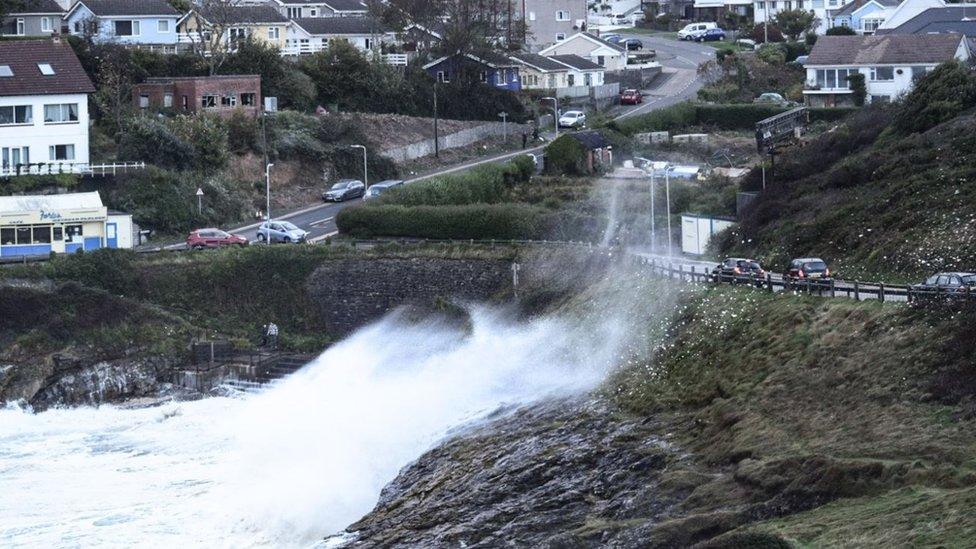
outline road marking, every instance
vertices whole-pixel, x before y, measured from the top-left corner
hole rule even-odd
[[[324,240],[330,237],[337,235],[339,231],[338,230],[307,240],[311,244],[315,244]]]
[[[318,226],[326,223],[334,219],[334,215],[333,217],[329,217],[321,220],[315,221],[309,223],[310,226]]]

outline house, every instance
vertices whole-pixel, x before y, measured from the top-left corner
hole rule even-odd
[[[530,51],[536,51],[552,44],[563,40],[577,32],[585,30],[587,14],[587,0],[514,0],[513,4],[519,12],[518,17],[524,22],[526,32],[525,43]]]
[[[53,171],[75,172],[89,163],[89,122],[88,97],[95,89],[70,46],[56,37],[51,40],[0,41],[0,175],[7,176],[40,171],[40,168],[56,167]]]
[[[436,44],[440,43],[447,32],[445,23],[440,21],[436,21],[427,25],[423,25],[416,23],[411,23],[405,26],[399,33],[399,41],[402,45],[404,51],[411,52],[429,52]]]
[[[360,0],[272,0],[282,14],[292,20],[305,18],[334,17],[365,17],[368,13],[368,7]]]
[[[462,72],[475,75],[479,78],[480,82],[511,91],[519,91],[521,87],[519,64],[499,54],[491,52],[485,52],[477,54],[454,55],[442,57],[423,66],[423,68],[440,83],[447,83],[458,80]]]
[[[951,34],[895,35],[830,36],[820,37],[811,52],[805,65],[807,73],[804,95],[807,104],[813,106],[837,106],[853,104],[853,93],[847,78],[852,73],[864,74],[868,102],[888,102],[911,90],[915,78],[925,74],[940,64],[955,59],[967,62],[971,55],[969,43],[965,36]]]
[[[831,24],[833,13],[841,9],[853,0],[754,0],[753,7],[753,18],[756,25],[768,21],[774,21],[777,12],[798,9],[812,11],[819,23],[813,31],[819,35],[824,34]]]
[[[15,4],[13,9],[0,22],[0,36],[33,37],[49,37],[52,33],[61,31],[61,21],[64,11],[58,3],[53,0],[23,0],[22,4]]]
[[[132,92],[133,106],[141,110],[156,112],[163,110],[170,110],[181,113],[212,112],[226,117],[238,112],[257,118],[262,109],[261,80],[260,75],[220,75],[218,76],[186,77],[154,77],[134,86]]]
[[[319,17],[317,18],[294,19],[289,29],[284,52],[290,54],[298,54],[311,53],[326,48],[331,41],[340,40],[348,42],[363,52],[380,52],[383,43],[394,43],[397,35],[372,17]]]
[[[621,71],[626,69],[627,63],[627,53],[624,48],[606,41],[592,34],[581,32],[569,37],[538,52],[542,56],[563,55],[577,55],[593,62],[603,67],[608,71]]]
[[[971,39],[976,38],[976,6],[955,5],[950,6],[931,8],[925,10],[895,27],[888,27],[884,25],[878,29],[877,34],[916,34],[955,33],[965,35]]]
[[[516,53],[509,56],[511,60],[519,65],[523,89],[539,89],[552,90],[568,87],[567,78],[569,67],[550,58],[536,54],[526,53]]]
[[[115,41],[123,44],[140,45],[175,45],[177,41],[176,27],[181,15],[165,0],[78,0],[65,16],[65,20],[70,33],[79,36],[91,36],[98,41]]]
[[[832,27],[844,26],[852,29],[858,34],[874,34],[891,14],[899,7],[900,0],[854,0],[831,14],[832,20]]]
[[[693,0],[641,0],[640,9],[641,13],[650,13],[656,16],[660,16],[666,14],[679,19],[694,19],[694,4]]]
[[[909,0],[904,2],[893,11],[878,30],[881,31],[888,29],[895,28],[907,22],[926,10],[936,8],[943,8],[949,5],[943,0]]]
[[[180,19],[177,26],[181,42],[195,45],[205,48],[214,48],[218,42],[229,49],[234,49],[234,44],[239,41],[249,39],[279,48],[285,48],[288,30],[292,23],[275,8],[269,5],[216,5],[208,10],[200,8],[191,10]],[[214,32],[220,32],[219,40],[211,37]]]
[[[754,0],[695,0],[694,5],[696,15],[695,19],[702,21],[722,21],[726,14],[733,14],[744,17],[752,18],[754,7]]]
[[[600,65],[576,55],[553,55],[548,58],[570,69],[567,75],[567,87],[579,86],[592,87],[604,85],[604,77],[606,69]]]

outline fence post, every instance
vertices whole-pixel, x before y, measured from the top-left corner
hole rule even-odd
[[[884,285],[883,283],[879,283],[879,300],[884,303],[885,299]]]
[[[906,298],[908,303],[912,303],[913,294],[912,293],[912,288],[910,285],[906,286]]]
[[[859,290],[859,282],[855,281],[854,284],[854,297],[856,301],[860,301]]]
[[[697,282],[697,278],[696,269],[695,265],[691,265],[691,279],[692,283]]]
[[[830,282],[830,295],[832,298],[836,297],[835,288],[835,283],[833,279]]]
[[[768,289],[771,294],[774,290],[771,275],[772,274],[768,273],[766,275],[766,284]]]

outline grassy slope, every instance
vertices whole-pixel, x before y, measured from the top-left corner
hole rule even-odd
[[[616,401],[631,413],[657,420],[716,474],[708,482],[700,483],[682,505],[693,521],[733,510],[721,531],[739,527],[733,534],[774,533],[802,545],[886,545],[906,543],[953,545],[976,531],[976,519],[969,511],[976,484],[976,425],[958,388],[967,386],[975,356],[970,340],[973,314],[944,315],[939,312],[911,310],[900,306],[780,296],[729,288],[700,291],[687,296],[673,320],[671,343],[660,349],[652,363],[622,372],[610,387]]]

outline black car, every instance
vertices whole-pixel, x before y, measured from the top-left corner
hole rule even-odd
[[[749,283],[761,286],[765,280],[766,272],[756,260],[745,258],[726,258],[722,263],[713,268],[711,275],[713,282],[744,283]]]
[[[625,46],[628,51],[638,51],[643,49],[643,44],[641,40],[635,38],[631,38],[623,41],[618,44]]]
[[[788,281],[830,280],[831,272],[825,261],[819,258],[798,258],[791,261],[788,271],[782,276]]]
[[[976,294],[976,273],[962,272],[943,272],[933,275],[921,283],[910,286],[912,292],[917,299],[932,298],[936,297],[957,298],[968,297]]]
[[[362,197],[365,193],[365,184],[361,181],[348,179],[346,180],[341,180],[336,183],[328,190],[323,193],[322,198],[325,201],[341,202],[342,201]]]

